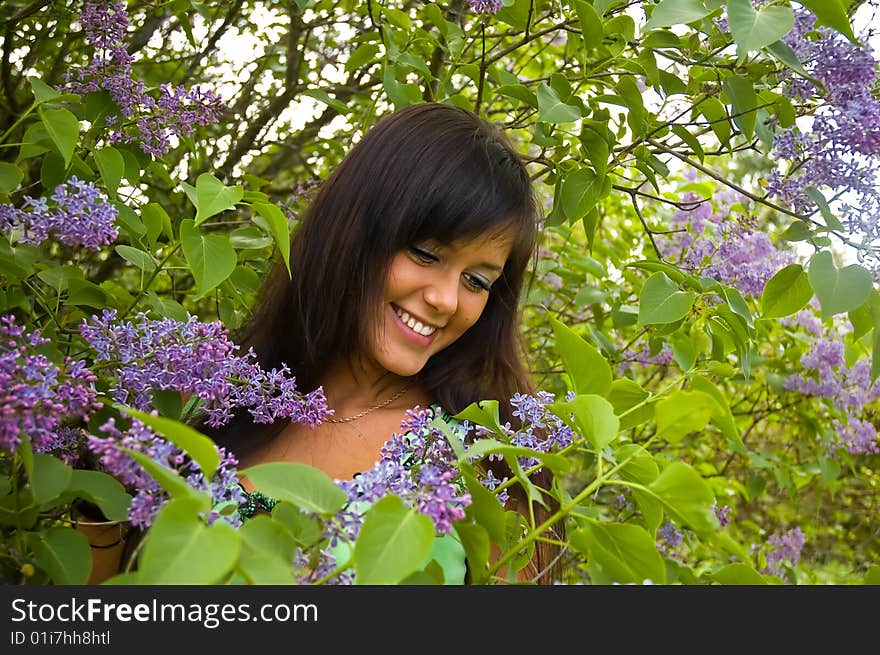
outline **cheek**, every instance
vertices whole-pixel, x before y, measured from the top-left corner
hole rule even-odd
[[[461,305],[460,312],[460,321],[459,326],[462,331],[466,330],[476,323],[479,319],[488,301],[482,298],[475,298]]]

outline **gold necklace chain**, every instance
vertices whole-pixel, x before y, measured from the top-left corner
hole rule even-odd
[[[405,386],[397,393],[392,397],[380,403],[370,407],[352,416],[342,418],[330,417],[324,419],[324,422],[335,423],[346,423],[362,417],[371,412],[386,406],[398,399],[413,385],[410,383]]]

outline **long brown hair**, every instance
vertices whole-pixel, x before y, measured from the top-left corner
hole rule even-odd
[[[252,347],[263,368],[277,368],[286,362],[303,393],[314,389],[331,362],[369,351],[369,338],[391,259],[398,251],[429,239],[443,244],[504,229],[515,235],[511,251],[500,278],[493,284],[486,307],[478,321],[450,346],[431,357],[416,377],[421,387],[452,415],[479,399],[498,399],[502,420],[511,420],[510,396],[534,391],[526,366],[520,332],[520,299],[535,252],[541,210],[523,160],[500,129],[471,112],[443,103],[423,103],[400,109],[381,118],[348,153],[320,188],[291,236],[290,277],[282,264],[275,264],[259,294],[251,318],[235,337],[244,350]],[[261,448],[284,428],[284,423],[254,424],[247,411],[240,411],[222,428],[199,427],[219,444],[240,456]]]

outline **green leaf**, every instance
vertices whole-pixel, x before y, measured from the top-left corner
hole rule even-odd
[[[189,499],[199,503],[204,512],[211,507],[211,499],[210,495],[189,485],[184,477],[174,470],[158,462],[144,453],[127,448],[120,449],[130,456],[174,498]]]
[[[794,28],[794,16],[791,7],[782,5],[774,5],[758,9],[753,8],[750,0],[729,0],[728,5],[728,17],[731,34],[737,45],[737,53],[742,58],[749,52],[765,47],[778,41]]]
[[[51,109],[40,107],[38,110],[49,136],[63,158],[65,166],[69,166],[72,160],[79,134],[80,124],[75,115],[63,108]]]
[[[486,428],[490,429],[498,435],[502,436],[506,434],[505,430],[501,427],[497,400],[483,400],[472,403],[463,410],[452,417],[459,420],[466,420]]]
[[[142,221],[146,229],[146,236],[150,245],[154,247],[160,234],[163,234],[169,242],[174,239],[173,229],[171,225],[170,218],[164,208],[158,203],[151,202],[141,207],[140,212]]]
[[[236,530],[223,521],[216,521],[210,526],[205,526],[198,514],[202,509],[197,501],[186,498],[175,498],[167,503],[159,512],[148,533],[139,564],[139,578],[142,584],[157,585],[169,584],[182,585],[208,585],[221,583],[231,571],[238,558],[241,547],[241,538]]]
[[[656,272],[647,279],[640,293],[639,316],[638,321],[639,325],[664,324],[673,323],[685,317],[692,307],[697,295],[693,292],[683,292],[664,272]]]
[[[33,552],[38,565],[44,570],[55,585],[86,585],[92,569],[92,554],[87,538],[81,533],[73,528],[56,526],[50,528],[44,532],[26,534],[28,546]]]
[[[307,89],[301,92],[301,95],[310,97],[330,107],[341,115],[345,115],[349,112],[349,108],[342,102],[330,96],[327,92],[320,89]]]
[[[544,82],[540,82],[537,91],[537,96],[539,111],[538,120],[550,123],[565,123],[577,121],[582,117],[580,109],[572,105],[567,104],[561,100],[554,89]]]
[[[645,402],[651,395],[637,383],[627,378],[620,378],[612,382],[607,398],[612,405],[616,414],[620,420],[620,430],[622,431],[643,423],[654,416],[654,407],[652,402]]]
[[[577,395],[570,401],[559,401],[551,404],[547,407],[573,429],[586,438],[596,451],[600,451],[617,438],[620,427],[620,421],[615,413],[612,405],[600,395]]]
[[[117,245],[114,249],[120,256],[128,262],[147,273],[154,271],[156,267],[156,262],[150,254],[140,249],[131,246],[123,245]]]
[[[36,453],[33,458],[33,469],[30,480],[31,489],[36,503],[43,504],[56,498],[66,489],[72,474],[72,468],[54,456],[48,454]]]
[[[5,162],[0,162],[0,194],[5,194],[11,192],[19,185],[23,178],[23,172],[19,167],[13,164]]]
[[[98,506],[106,519],[112,521],[127,521],[131,497],[125,490],[124,486],[115,477],[99,471],[79,469],[73,469],[72,474],[66,488],[67,493],[79,498],[83,498]]]
[[[733,119],[747,139],[751,139],[754,134],[757,113],[758,99],[752,80],[747,77],[734,75],[725,79],[722,83],[722,88],[731,102]]]
[[[711,10],[707,9],[701,0],[662,0],[653,9],[650,18],[644,26],[645,31],[649,30],[697,21],[710,14]]]
[[[117,191],[125,171],[125,162],[120,152],[111,146],[106,146],[93,153],[94,160],[104,182],[105,187],[110,197],[115,199],[117,196]]]
[[[304,512],[298,507],[286,501],[280,501],[272,508],[271,515],[274,520],[284,526],[292,538],[300,545],[307,548],[315,544],[321,539],[323,522],[313,514]]]
[[[225,186],[222,182],[210,173],[201,173],[197,179],[195,187],[195,199],[194,203],[197,209],[195,223],[196,227],[208,218],[228,209],[233,209],[237,203],[242,199],[244,191],[241,185],[230,187]]]
[[[601,45],[604,31],[601,17],[592,5],[583,0],[573,0],[573,4],[578,18],[581,30],[581,37],[586,48],[592,49]]]
[[[742,438],[727,400],[716,385],[703,376],[695,376],[690,380],[694,390],[704,392],[713,398],[718,406],[719,411],[711,417],[712,422],[721,430],[732,450],[741,454],[746,453]]]
[[[836,0],[798,0],[801,4],[816,15],[816,26],[827,26],[836,30],[848,38],[855,46],[863,47],[854,35],[847,11],[850,1]]]
[[[473,442],[467,451],[468,459],[475,460],[490,454],[503,454],[508,460],[518,457],[537,459],[558,475],[563,475],[571,470],[571,463],[564,457],[555,453],[542,452],[526,447],[511,445],[489,438],[482,438]]]
[[[561,191],[561,204],[563,212],[569,221],[573,223],[581,218],[596,205],[599,200],[607,195],[611,189],[611,180],[606,176],[598,176],[591,168],[581,168],[573,172],[566,174],[562,182]]]
[[[796,313],[808,304],[813,295],[813,290],[807,274],[799,264],[791,264],[779,270],[766,284],[761,297],[762,317],[767,318],[782,318]]]
[[[614,452],[615,459],[622,464],[618,472],[622,479],[647,487],[659,477],[659,468],[650,453],[643,447],[637,444],[625,443]],[[639,488],[633,487],[632,493],[637,502],[646,526],[652,533],[656,531],[662,522],[663,516],[662,503],[651,493]]]
[[[432,547],[434,536],[434,525],[429,517],[405,506],[402,500],[394,495],[388,495],[374,504],[367,512],[354,549],[355,584],[366,585],[392,585],[398,583],[412,573],[422,567]]]
[[[775,57],[785,65],[803,77],[809,80],[819,87],[823,87],[822,83],[809,74],[803,66],[795,51],[782,40],[773,43],[766,47],[765,50]]]
[[[651,535],[643,527],[633,524],[601,523],[590,520],[585,527],[572,532],[570,539],[572,546],[579,551],[587,554],[592,564],[600,566],[605,574],[614,582],[622,584],[641,584],[647,581],[657,584],[666,584],[666,569],[662,558]]]
[[[453,525],[464,549],[470,575],[475,584],[481,584],[483,580],[482,576],[487,569],[490,553],[490,547],[489,536],[486,529],[482,526],[457,520]]]
[[[573,390],[578,394],[596,394],[604,397],[610,390],[613,374],[609,364],[596,348],[554,317],[548,316],[556,339],[555,346],[571,379]]]
[[[269,226],[273,237],[279,249],[289,275],[290,275],[290,267],[289,263],[290,253],[290,230],[287,219],[281,210],[275,204],[269,203],[252,203],[255,210],[265,219]]]
[[[324,515],[332,515],[342,508],[347,500],[347,496],[325,472],[304,464],[288,462],[269,462],[256,465],[240,471],[240,476],[246,476],[251,483],[263,493],[275,499],[287,501],[306,510]]]
[[[840,269],[835,266],[832,255],[829,251],[819,251],[811,257],[808,270],[809,280],[819,301],[824,318],[857,308],[866,301],[873,287],[873,278],[865,268],[857,264],[851,264]]]
[[[197,299],[202,297],[228,278],[237,265],[237,257],[231,245],[227,236],[219,234],[202,234],[191,219],[184,219],[180,225],[180,239],[185,258],[190,267],[198,288],[198,294]]]
[[[189,455],[203,473],[206,479],[210,480],[216,471],[220,461],[220,456],[216,445],[213,440],[188,425],[166,417],[153,415],[118,403],[113,403],[116,409],[148,426],[154,432],[175,444]]]
[[[670,443],[676,443],[692,432],[702,430],[712,418],[719,415],[721,410],[713,397],[702,391],[685,391],[679,390],[657,402],[655,410],[655,417],[657,424],[657,434],[665,439]]]
[[[712,507],[715,499],[711,490],[707,484],[691,466],[679,461],[672,463],[663,470],[658,478],[649,487],[660,498],[675,521],[684,527],[689,527],[701,535],[714,532],[720,527]]]
[[[740,563],[733,563],[722,567],[713,573],[709,573],[709,577],[718,583],[724,585],[768,585],[767,580],[757,571],[752,567],[746,564]]]
[[[492,541],[502,545],[505,541],[505,512],[496,495],[482,484],[470,473],[463,471],[462,475],[471,497],[471,504],[465,508],[467,518],[473,520],[485,529]]]
[[[39,78],[35,76],[28,76],[28,81],[30,85],[36,102],[40,104],[61,98],[62,94],[57,91]]]
[[[823,194],[816,188],[812,186],[807,186],[804,190],[807,195],[816,203],[825,221],[827,227],[831,230],[844,230],[844,226],[834,214],[831,210]]]
[[[290,564],[294,560],[297,544],[285,526],[267,516],[257,515],[245,522],[239,531],[242,543],[238,566],[252,584],[297,584]]]

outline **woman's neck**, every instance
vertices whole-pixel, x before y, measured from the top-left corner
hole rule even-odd
[[[344,361],[331,366],[321,380],[328,407],[334,410],[336,416],[347,416],[377,405],[400,394],[391,406],[410,407],[416,404],[426,402],[427,398],[414,382],[414,378],[402,377],[384,370],[372,370],[348,361]]]

